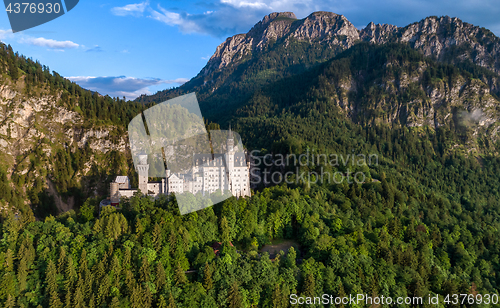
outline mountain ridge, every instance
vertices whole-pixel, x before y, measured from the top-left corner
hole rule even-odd
[[[342,15],[322,11],[313,13],[301,20],[297,19],[292,12],[276,13],[269,14],[246,34],[239,34],[229,38],[217,47],[217,50],[200,73],[207,76],[206,69],[214,66],[211,62],[217,62],[219,57],[229,57],[220,52],[222,51],[231,54],[231,50],[223,48],[223,46],[235,46],[233,39],[238,39],[243,35],[255,39],[258,33],[262,32],[262,39],[256,43],[252,42],[255,49],[261,50],[270,37],[277,39],[289,36],[302,40],[320,39],[319,43],[340,44],[347,48],[352,46],[353,41],[358,40],[381,44],[390,42],[411,43],[413,48],[420,50],[427,56],[438,54],[438,59],[443,56],[444,50],[461,42],[472,44],[472,49],[479,52],[473,62],[486,68],[491,60],[498,62],[491,70],[496,73],[500,72],[499,56],[500,52],[500,39],[489,30],[464,22],[458,18],[446,16],[441,17],[431,16],[403,27],[387,24],[375,24],[371,22],[364,28],[359,30]],[[271,27],[273,21],[282,17],[287,17],[301,24],[294,27],[282,25],[290,22],[286,19],[279,20]],[[347,35],[347,43],[336,41],[334,35]],[[496,53],[495,57],[489,58],[483,50],[487,48],[491,49],[490,53]],[[425,40],[431,37],[431,48],[426,48]],[[443,37],[451,31],[452,38]],[[281,23],[281,28],[275,25]],[[450,29],[448,25],[455,26]],[[483,44],[488,46],[483,48]]]
[[[306,68],[330,58],[360,42],[367,42],[376,44],[397,43],[407,44],[427,56],[432,57],[441,62],[456,64],[470,63],[486,69],[496,75],[500,74],[500,39],[489,30],[464,22],[458,18],[431,16],[403,27],[386,24],[375,24],[371,22],[364,28],[360,30],[353,26],[345,16],[329,12],[315,12],[300,20],[291,12],[268,14],[248,32],[230,37],[221,43],[199,74],[177,89],[160,91],[153,95],[136,98],[140,102],[159,102],[179,94],[196,91],[203,97],[203,92],[214,92],[226,83],[231,82],[233,73],[224,71],[238,71],[239,66],[267,54],[281,44],[282,61],[290,63],[278,66],[268,63],[254,65],[275,70],[280,74],[291,74],[287,71],[290,66],[301,65]],[[491,90],[495,93],[500,93],[499,79],[497,75],[490,83]],[[294,59],[288,55],[295,51],[297,44],[302,44],[302,49]],[[292,74],[304,70],[300,69]]]

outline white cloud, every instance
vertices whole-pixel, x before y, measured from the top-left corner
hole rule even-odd
[[[179,78],[171,80],[165,80],[157,78],[139,78],[120,76],[104,76],[100,77],[90,76],[75,76],[73,77],[66,77],[70,80],[75,82],[84,88],[94,91],[96,91],[104,95],[109,95],[113,97],[121,97],[125,96],[128,99],[134,99],[142,94],[152,94],[148,88],[148,87],[162,84],[170,84],[181,85],[189,80],[184,78]]]
[[[78,47],[85,48],[85,45],[80,45],[76,43],[69,40],[62,41],[51,39],[47,39],[43,37],[34,37],[21,33],[13,34],[11,29],[7,30],[0,29],[0,40],[9,42],[14,41],[18,42],[18,43],[49,48],[57,52],[63,52],[67,49],[80,48]]]
[[[145,10],[149,5],[149,1],[139,3],[135,4],[129,4],[122,7],[114,7],[110,10],[114,15],[121,16],[126,16],[130,15],[135,16],[142,16]]]
[[[29,37],[25,37],[20,39],[20,43],[25,43],[37,46],[45,47],[53,49],[63,50],[64,49],[75,48],[79,47],[79,44],[73,42],[68,40],[64,41],[59,41],[51,39],[47,39],[42,37],[37,38]]]
[[[150,17],[157,20],[172,26],[175,25],[180,25],[184,22],[180,14],[168,11],[164,9],[159,5],[158,6],[158,7],[161,12],[161,13],[153,10]]]
[[[158,4],[158,11],[151,9],[149,17],[164,23],[170,26],[178,26],[181,31],[185,33],[190,33],[197,32],[199,33],[203,31],[196,22],[189,19],[190,15],[186,14],[181,15],[181,14],[169,11],[163,8]],[[211,15],[209,14],[203,14],[206,15]]]
[[[10,38],[14,35],[13,34],[11,29],[7,30],[1,30],[0,28],[0,40],[4,40],[5,39]]]
[[[256,9],[271,8],[268,4],[258,1],[251,2],[247,1],[227,0],[221,0],[221,3],[227,4],[237,8],[251,8]]]

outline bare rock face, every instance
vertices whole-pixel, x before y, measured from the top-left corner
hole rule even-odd
[[[0,108],[2,116],[0,117],[0,147],[5,154],[20,155],[30,151],[32,145],[37,144],[39,139],[47,138],[53,143],[74,145],[80,148],[89,143],[90,148],[97,151],[106,152],[111,150],[124,151],[126,142],[124,139],[116,143],[109,140],[108,135],[115,127],[104,127],[96,129],[85,129],[81,128],[84,123],[82,118],[78,113],[65,109],[57,104],[58,97],[48,95],[39,97],[25,97],[11,87],[5,85],[0,88]]]
[[[382,25],[378,24],[376,25],[371,21],[365,28],[360,31],[360,38],[361,40],[377,44],[387,43],[392,36],[398,31],[398,27],[393,25],[385,24]]]
[[[359,40],[359,32],[344,16],[328,12],[315,12],[310,15],[301,22],[301,25],[290,35],[297,39],[302,40],[315,41],[320,43],[333,44],[340,44],[347,48],[351,47],[356,40]],[[345,36],[345,40],[338,40],[338,36]]]

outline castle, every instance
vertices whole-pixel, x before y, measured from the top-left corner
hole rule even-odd
[[[250,187],[250,159],[246,159],[248,155],[242,148],[240,149],[234,145],[234,140],[232,132],[230,128],[226,142],[226,149],[225,153],[212,154],[193,154],[193,164],[191,169],[185,173],[171,173],[169,169],[166,169],[166,177],[160,181],[154,182],[149,182],[148,177],[149,167],[147,155],[139,155],[139,163],[136,167],[138,174],[138,189],[131,189],[130,179],[126,176],[117,176],[114,182],[110,183],[110,203],[115,206],[118,205],[121,197],[131,197],[139,190],[144,194],[151,196],[155,198],[162,194],[168,195],[172,193],[180,193],[189,192],[193,194],[202,193],[203,195],[213,193],[219,190],[223,192],[230,191],[232,195],[238,197],[251,196]]]

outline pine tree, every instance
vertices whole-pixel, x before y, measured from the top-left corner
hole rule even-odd
[[[142,308],[144,304],[143,301],[143,291],[140,285],[136,285],[134,288],[130,297],[131,305],[132,308]]]
[[[287,303],[288,305],[286,298],[284,298],[284,294],[282,290],[279,285],[280,284],[276,284],[272,295],[272,307],[275,308],[282,308],[287,307]]]
[[[186,275],[179,262],[177,262],[175,267],[174,274],[175,285],[181,285],[186,283],[187,281]]]
[[[136,283],[134,276],[131,270],[129,269],[128,268],[125,272],[125,282],[127,295],[131,296],[135,287]]]
[[[14,254],[10,248],[8,248],[5,257],[5,265],[6,271],[11,272],[13,271],[14,267]]]
[[[338,297],[342,298],[347,296],[346,295],[346,294],[342,283],[339,278],[338,285]],[[338,306],[343,308],[345,307],[343,303],[342,303]]]
[[[167,308],[167,301],[166,301],[164,296],[162,295],[160,295],[158,302],[158,308]]]
[[[73,259],[71,255],[68,255],[66,264],[67,264],[65,271],[65,275],[66,279],[65,284],[65,289],[68,291],[72,289],[77,278],[77,274]]]
[[[140,278],[139,282],[142,283],[144,283],[150,281],[150,271],[149,262],[147,258],[147,256],[143,256],[142,260],[142,264],[140,270]]]
[[[8,62],[8,66],[10,77],[11,75],[12,80],[16,81],[19,77],[19,74],[17,66],[15,63],[15,60],[9,60]]]
[[[83,275],[85,278],[84,290],[84,294],[93,294],[93,290],[92,289],[94,282],[94,275],[90,270],[86,269],[84,275]],[[95,301],[94,295],[91,296],[94,298],[91,302],[95,304],[94,299]],[[89,305],[90,307],[90,302]]]
[[[221,220],[220,226],[221,232],[221,238],[223,245],[229,245],[230,241],[230,233],[228,221],[226,217],[227,216],[223,216]]]
[[[74,297],[73,302],[73,307],[76,308],[82,308],[85,306],[84,297],[82,291],[81,285],[84,284],[79,282],[76,288]]]
[[[152,234],[153,236],[153,244],[157,252],[160,252],[162,247],[163,237],[161,227],[157,224],[155,224]]]
[[[168,304],[167,308],[177,308],[177,305],[176,304],[173,296],[172,293],[169,293]]]
[[[165,288],[166,282],[166,277],[165,270],[162,263],[160,262],[158,262],[156,268],[156,277],[155,284],[158,290],[161,290]]]
[[[125,249],[123,261],[123,268],[125,269],[129,269],[130,267],[131,253],[131,249],[127,247]]]
[[[65,269],[65,264],[67,260],[66,254],[66,250],[64,246],[63,245],[60,249],[59,259],[58,260],[57,269],[58,273],[64,273]]]
[[[19,289],[21,292],[25,290],[27,286],[27,282],[26,282],[28,274],[27,260],[27,255],[25,255],[21,260],[18,267],[17,279],[19,284]]]
[[[10,295],[10,293],[7,298],[7,300],[4,307],[7,308],[13,308],[15,307],[16,299],[14,295]]]
[[[120,260],[119,259],[117,255],[115,254],[113,257],[111,264],[110,271],[112,274],[113,272],[114,277],[119,277],[121,272]]]
[[[27,247],[25,255],[26,255],[26,258],[27,264],[32,264],[34,261],[36,257],[36,254],[35,249],[33,246],[33,240],[27,235],[25,239],[25,246]]]
[[[289,268],[295,268],[296,266],[296,252],[293,246],[289,248],[289,249],[285,259],[285,266]]]
[[[71,290],[66,290],[65,303],[64,307],[67,308],[72,308],[72,295]]]
[[[91,295],[88,306],[90,308],[95,308],[95,296],[92,292]]]
[[[15,298],[16,288],[16,281],[15,276],[13,272],[7,272],[1,277],[0,284],[0,300],[4,300],[8,298],[10,296],[14,296]]]
[[[306,275],[303,285],[303,295],[309,297],[314,297],[315,295],[315,287],[316,285],[315,280],[312,274],[310,273]]]
[[[101,303],[105,302],[105,299],[108,294],[110,286],[110,282],[109,277],[108,275],[105,275],[103,279],[100,282],[98,289],[98,293],[96,301],[96,303],[99,307],[101,304]]]
[[[203,286],[207,291],[211,289],[212,289],[213,285],[212,276],[212,272],[208,262],[206,262],[204,267],[203,276]]]
[[[102,259],[98,262],[97,267],[97,269],[96,270],[94,265],[92,273],[93,272],[97,281],[100,281],[106,274],[105,268],[105,264],[104,259]]]
[[[147,283],[144,288],[142,294],[143,292],[143,307],[146,308],[150,308],[152,303],[152,295],[150,291],[149,286]]]
[[[239,290],[237,282],[235,281],[231,286],[231,287],[228,294],[228,307],[231,308],[237,308],[241,307],[242,303],[242,297]]]
[[[54,264],[52,260],[49,260],[47,268],[46,280],[47,290],[47,294],[50,296],[49,301],[50,307],[56,308],[60,308],[63,306],[58,294],[58,288],[56,275],[57,275],[56,269]]]
[[[84,274],[87,269],[88,269],[87,256],[86,249],[84,248],[83,247],[82,252],[80,258],[78,272],[80,274]]]
[[[115,295],[115,298],[114,296],[109,307],[112,308],[119,308],[120,306],[120,304],[118,299]]]

